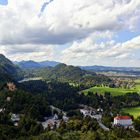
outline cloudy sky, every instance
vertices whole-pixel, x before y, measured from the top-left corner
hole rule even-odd
[[[68,64],[77,65],[95,65],[118,66],[140,66],[140,0],[109,0],[105,1],[101,0],[0,0],[0,53],[4,54],[9,58],[14,61],[29,60],[31,59],[36,61],[49,60],[53,60],[63,62]]]

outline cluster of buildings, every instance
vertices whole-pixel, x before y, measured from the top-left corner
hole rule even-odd
[[[58,114],[53,114],[55,115],[51,117],[47,117],[43,118],[45,119],[45,121],[41,123],[44,129],[48,128],[49,127],[51,128],[49,129],[58,128],[60,125],[61,120],[65,121],[66,122],[67,122],[69,118],[64,114],[63,115],[62,119],[59,119]]]
[[[88,116],[97,120],[101,120],[102,116],[103,109],[100,108],[98,109],[97,110],[91,107],[87,107],[87,105],[84,109],[80,109],[80,113],[83,114],[84,117]]]
[[[20,115],[19,114],[15,114],[11,113],[10,115],[11,117],[11,121],[15,124],[13,125],[18,126],[18,122],[20,121]],[[0,113],[4,113],[5,112],[5,108],[1,108],[0,111]]]
[[[56,114],[52,117],[47,117],[49,118],[45,117],[45,122],[42,122],[42,125],[44,129],[48,128],[49,126],[52,130],[54,127],[59,127],[60,123],[59,118],[58,120],[58,115]]]
[[[65,121],[66,123],[69,119],[66,114],[66,112],[64,112],[58,108],[57,108],[53,106],[51,106],[52,114],[52,116],[50,117],[44,117],[45,121],[43,122],[39,122],[37,123],[41,123],[44,129],[48,128],[49,126],[52,130],[54,128],[58,128],[60,125],[61,120]],[[18,122],[20,121],[20,116],[21,118],[22,114],[19,115],[19,114],[10,113],[11,119],[11,121],[15,124],[13,125],[18,126]],[[5,108],[0,108],[0,113],[4,113],[5,112]],[[58,115],[58,114],[62,114],[62,118],[60,119]],[[58,113],[53,113],[56,112]]]
[[[99,126],[101,123],[103,125],[101,121],[102,117],[103,110],[101,108],[97,109],[97,110],[90,107],[85,107],[84,109],[80,109],[81,115],[82,113],[84,117],[88,116],[95,119],[99,122]],[[122,126],[126,128],[133,128],[133,127],[132,123],[133,125],[132,118],[128,116],[116,115],[118,116],[114,117],[113,127],[114,126]]]
[[[20,115],[18,114],[11,114],[11,119],[16,127],[17,125],[18,127],[18,123],[20,120]]]
[[[61,120],[65,121],[66,123],[69,119],[66,114],[66,112],[62,111],[62,110],[51,105],[50,107],[52,112],[52,116],[51,117],[47,117],[43,118],[45,119],[45,121],[41,123],[44,129],[48,128],[49,126],[51,130],[52,129],[55,127],[58,128],[60,125]],[[63,115],[61,119],[58,117],[58,114],[62,114]],[[55,113],[56,112],[58,113]]]
[[[45,122],[42,122],[42,126],[43,126],[45,130],[48,127],[50,127],[52,130],[55,126],[57,129],[60,125],[60,123],[63,118],[63,121],[67,122],[69,118],[65,115],[67,114],[63,114],[63,115],[62,119],[59,119],[58,115],[57,114],[53,114],[55,115],[51,117],[46,118],[48,117],[45,118]],[[122,126],[128,128],[133,128],[133,125],[132,118],[128,116],[124,116],[118,115],[115,117],[114,116],[114,120],[113,125],[116,126]],[[83,117],[90,116],[90,117],[95,119],[99,122],[101,122],[102,116],[101,114],[96,114],[98,113],[94,110],[80,109],[80,112],[85,116]],[[20,119],[20,116],[17,114],[11,114],[11,120],[13,121],[15,126],[18,126],[18,123]],[[0,111],[2,111],[1,109]]]
[[[69,119],[66,114],[66,113],[57,108],[56,108],[53,106],[51,106],[52,112],[52,117],[44,117],[45,121],[41,123],[44,128],[45,129],[49,127],[52,129],[55,127],[56,128],[58,128],[60,125],[61,120],[65,121],[66,123]],[[80,109],[81,115],[82,113],[84,117],[88,116],[97,120],[100,126],[105,129],[109,129],[108,128],[104,128],[106,127],[102,124],[101,120],[102,120],[103,109],[99,108],[100,109],[95,109],[91,107],[86,106],[82,109]],[[117,115],[114,119],[113,126],[122,126],[126,128],[133,128],[133,125],[132,118],[128,116]],[[20,121],[20,116],[19,114],[15,114],[11,113],[11,119],[15,126],[18,126],[18,122]],[[59,119],[58,115],[60,112],[63,115],[61,119]],[[1,108],[0,111],[0,112],[4,112],[5,110],[5,108]],[[54,115],[54,110],[57,110],[58,114],[55,113]]]

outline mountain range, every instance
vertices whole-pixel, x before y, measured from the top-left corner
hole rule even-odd
[[[101,66],[95,65],[93,66],[80,66],[81,69],[87,70],[91,70],[96,72],[100,72],[105,71],[103,72],[107,71],[105,72],[110,71],[140,71],[140,67],[117,67],[105,66]]]
[[[12,62],[20,67],[20,68],[25,69],[39,68],[48,67],[49,66],[53,67],[57,65],[58,63],[59,65],[59,62],[53,61],[48,61],[36,62],[32,60],[28,60],[30,61],[26,61],[14,62]]]
[[[0,77],[2,80],[7,79],[11,79],[9,78],[16,80],[22,79],[26,77],[26,78],[37,77],[41,77],[48,80],[57,80],[63,82],[76,83],[80,83],[88,85],[95,84],[108,83],[111,81],[108,77],[104,75],[98,74],[95,72],[110,71],[123,71],[127,72],[131,71],[133,72],[137,71],[140,72],[140,68],[135,68],[115,67],[95,66],[77,66],[77,67],[60,63],[55,61],[49,61],[37,62],[30,60],[31,61],[12,62],[4,56],[5,55],[0,54]]]
[[[29,61],[15,62],[13,63],[3,55],[1,53],[0,58],[0,73],[1,79],[3,78],[7,79],[7,77],[10,77],[11,79],[18,80],[26,77],[27,76],[28,78],[35,77],[42,77],[43,79],[47,79],[48,81],[53,80],[55,80],[63,82],[75,83],[90,84],[106,83],[110,81],[110,80],[107,76],[101,75],[99,75],[94,72],[83,70],[79,67],[72,66],[60,63],[53,61],[47,61],[41,62]]]
[[[83,70],[86,70],[96,72],[111,72],[109,71],[116,72],[121,72],[129,74],[128,73],[131,75],[140,75],[140,67],[118,67],[104,66],[94,65],[92,66],[77,66],[79,67]],[[46,61],[38,62],[31,60],[27,61],[15,62],[13,63],[17,65],[21,68],[24,69],[32,69],[41,68],[50,67],[54,67],[59,64],[61,64],[61,62],[51,61]]]

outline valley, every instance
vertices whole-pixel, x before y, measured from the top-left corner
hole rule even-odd
[[[140,25],[140,0],[47,0],[0,0],[0,140],[140,140]]]
[[[21,138],[25,139],[27,137],[32,140],[36,140],[43,139],[44,135],[48,138],[53,136],[55,140],[59,138],[63,139],[71,133],[73,134],[72,139],[78,136],[78,140],[87,136],[99,139],[102,137],[109,139],[111,135],[114,138],[128,139],[128,137],[132,139],[139,139],[140,131],[139,123],[140,89],[140,78],[135,76],[118,75],[109,75],[104,72],[100,73],[88,70],[84,70],[79,67],[63,64],[59,64],[55,66],[39,67],[40,68],[30,67],[26,67],[22,68],[12,62],[4,56],[0,54],[0,67],[1,71],[0,78],[1,76],[0,85],[0,129],[2,133],[1,137],[12,140]],[[119,126],[114,126],[114,119],[118,114],[123,116],[124,115],[133,119],[133,124],[130,126]],[[125,131],[126,135],[119,135],[114,132],[123,133]],[[9,64],[13,72],[10,71]],[[14,134],[10,133],[14,131]],[[93,135],[95,132],[96,136]]]

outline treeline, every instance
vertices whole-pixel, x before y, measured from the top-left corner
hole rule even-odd
[[[115,128],[109,131],[105,131],[100,128],[96,120],[89,118],[90,117],[83,118],[73,117],[75,118],[71,118],[66,124],[63,122],[61,122],[61,124],[59,128],[55,130],[48,130],[44,133],[39,136],[35,137],[30,137],[30,140],[67,140],[130,140],[128,139],[133,140],[133,138],[137,139],[138,140],[138,139],[140,135],[136,132],[131,130],[127,130],[123,128]]]
[[[138,132],[128,129],[124,129],[123,127],[117,128],[113,128],[113,129],[109,131],[105,131],[100,128],[97,121],[88,117],[84,118],[80,117],[73,117],[66,123],[63,121],[61,121],[60,126],[59,128],[54,128],[52,131],[49,127],[45,130],[43,130],[42,126],[34,121],[28,118],[22,118],[20,121],[18,126],[16,127],[11,124],[6,124],[6,123],[0,124],[0,135],[1,140],[26,140],[24,139],[31,140],[138,140],[140,136]]]

